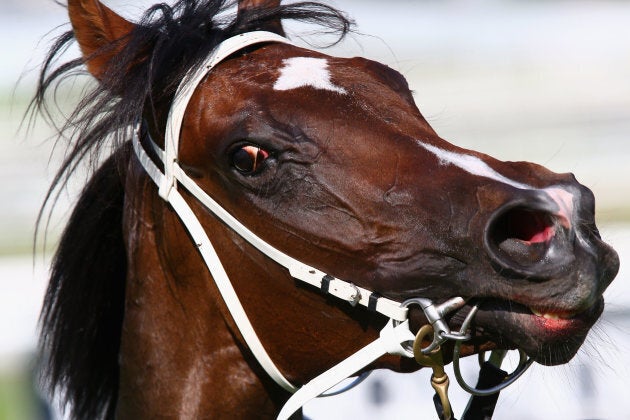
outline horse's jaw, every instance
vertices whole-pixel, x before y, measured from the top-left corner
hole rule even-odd
[[[578,313],[533,313],[537,310],[513,302],[499,301],[489,302],[485,309],[480,309],[476,319],[478,330],[492,331],[493,340],[498,343],[498,347],[507,348],[518,348],[524,351],[538,363],[546,365],[556,365],[565,363],[572,359],[579,349],[591,329],[603,311],[604,305],[604,299],[600,297],[592,306]]]

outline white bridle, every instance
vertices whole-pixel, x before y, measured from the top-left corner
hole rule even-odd
[[[165,133],[164,151],[151,140],[152,149],[164,166],[164,172],[160,171],[140,142],[140,121],[133,130],[133,145],[136,156],[148,174],[159,188],[159,195],[172,206],[191,236],[211,274],[222,297],[235,323],[248,346],[260,364],[270,377],[283,388],[295,394],[286,403],[279,415],[279,419],[286,419],[310,400],[322,394],[385,354],[390,354],[413,358],[414,354],[408,343],[416,338],[409,328],[408,311],[407,305],[388,299],[352,283],[334,277],[289,256],[269,244],[256,235],[218,204],[185,173],[178,162],[178,150],[181,126],[188,103],[199,83],[216,65],[232,54],[250,45],[269,42],[291,44],[285,37],[270,32],[258,31],[243,34],[227,39],[217,46],[200,66],[190,71],[183,79],[179,86],[169,113]],[[288,381],[273,362],[257,336],[206,232],[188,204],[178,190],[178,185],[182,186],[218,218],[266,256],[287,269],[292,277],[307,283],[354,306],[360,304],[391,319],[380,333],[379,338],[298,389]],[[451,332],[442,318],[445,314],[463,306],[466,302],[461,298],[454,298],[437,307],[427,300],[427,305],[422,307],[430,323],[436,326],[434,344],[450,339],[460,340],[467,339],[465,335]]]

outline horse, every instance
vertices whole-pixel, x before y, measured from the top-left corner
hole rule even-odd
[[[49,96],[59,82],[86,68],[95,81],[59,130],[60,138],[69,140],[68,150],[47,195],[43,209],[87,160],[96,165],[74,206],[56,251],[40,320],[42,374],[51,393],[62,392],[74,418],[299,418],[302,404],[346,378],[378,368],[408,373],[429,365],[437,378],[444,363],[488,350],[520,350],[527,364],[565,364],[575,355],[604,308],[603,293],[618,271],[617,253],[601,239],[595,224],[594,195],[571,174],[558,174],[531,162],[502,162],[486,154],[460,148],[439,137],[419,111],[403,75],[366,57],[340,58],[295,45],[284,36],[283,21],[292,19],[317,24],[343,38],[353,23],[344,14],[327,5],[310,2],[281,5],[277,0],[184,0],[151,6],[137,23],[126,20],[98,0],[68,0],[71,30],[58,38],[43,65],[33,106],[51,116]],[[82,56],[59,66],[57,58],[76,40]],[[449,401],[439,397],[444,411]]]

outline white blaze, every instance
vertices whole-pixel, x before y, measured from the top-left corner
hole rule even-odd
[[[345,89],[332,83],[330,71],[328,69],[328,64],[327,59],[310,57],[293,57],[283,60],[284,67],[280,71],[280,75],[273,87],[276,90],[284,91],[308,86],[319,89],[332,91],[343,94],[347,93]]]
[[[476,156],[461,154],[445,150],[431,145],[418,142],[421,146],[437,156],[441,164],[451,164],[456,166],[471,174],[492,179],[499,182],[507,184],[519,189],[534,189],[530,186],[510,179],[497,172]]]
[[[574,206],[573,202],[574,198],[573,194],[563,189],[556,187],[551,187],[543,189],[553,201],[557,204],[559,208],[558,214],[563,225],[567,228],[571,226],[571,219],[573,212]]]
[[[491,179],[514,187],[520,189],[525,189],[534,190],[538,188],[512,180],[497,172],[478,157],[471,155],[457,153],[439,148],[435,146],[418,141],[418,144],[435,155],[439,160],[441,165],[451,164],[471,174]],[[559,186],[543,188],[543,190],[547,195],[558,207],[557,215],[565,227],[570,227],[574,208],[574,194]]]

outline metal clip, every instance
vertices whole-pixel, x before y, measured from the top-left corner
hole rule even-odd
[[[416,336],[413,347],[415,360],[421,365],[432,368],[431,385],[440,400],[444,420],[451,420],[453,417],[452,409],[448,395],[449,379],[444,369],[444,363],[440,345],[426,353],[422,347],[422,340],[435,334],[433,327],[427,324],[420,328]]]
[[[430,299],[424,298],[413,298],[403,302],[402,306],[406,307],[415,304],[421,307],[425,315],[433,330],[434,338],[430,345],[422,349],[422,353],[428,354],[438,347],[448,339],[458,341],[465,341],[470,339],[470,335],[464,333],[451,330],[444,318],[445,315],[464,306],[466,302],[462,297],[454,297],[436,306]]]

